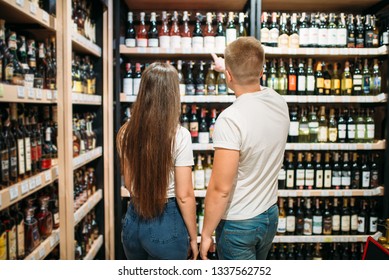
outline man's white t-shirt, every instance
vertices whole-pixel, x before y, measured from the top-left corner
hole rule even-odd
[[[194,165],[192,145],[191,137],[190,133],[185,127],[179,126],[176,133],[175,141],[175,145],[173,148],[173,158],[175,167],[184,166],[192,166]],[[175,190],[174,169],[170,174],[168,190],[167,191],[167,198],[175,197]]]
[[[282,165],[289,127],[289,113],[287,104],[282,96],[270,88],[262,87],[262,91],[243,94],[237,98],[233,104],[221,113],[216,122],[213,136],[214,148],[222,148],[240,151],[239,163],[236,181],[233,186],[231,197],[225,213],[222,218],[228,220],[243,220],[252,218],[264,212],[277,201],[278,174]]]

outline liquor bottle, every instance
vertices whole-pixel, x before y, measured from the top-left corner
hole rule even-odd
[[[360,69],[360,63],[358,59],[353,75],[353,95],[361,95],[362,93],[363,87],[362,89],[363,83],[363,78],[362,73]]]
[[[170,35],[170,48],[172,49],[181,48],[181,35],[180,30],[178,24],[178,12],[176,11],[173,12],[172,20],[172,24],[169,35]]]
[[[353,153],[353,163],[351,169],[351,189],[358,189],[360,188],[361,180],[361,174],[358,159],[358,153]]]
[[[240,37],[245,37],[247,36],[247,32],[245,26],[245,17],[244,13],[240,12],[239,15],[238,22],[239,20],[238,32],[237,36]]]
[[[296,72],[294,68],[293,60],[291,57],[289,60],[289,65],[288,80],[288,95],[296,95],[297,85],[297,77]],[[280,37],[281,38],[282,34]]]
[[[141,65],[140,63],[136,63],[135,68],[135,72],[133,76],[133,91],[134,95],[138,95],[140,84],[142,74],[141,73]]]
[[[350,215],[351,219],[350,224],[350,234],[353,235],[357,234],[358,224],[358,214],[357,209],[355,205],[355,198],[350,198]]]
[[[335,109],[331,108],[330,110],[328,126],[328,141],[334,143],[338,141],[337,136],[338,136],[337,123],[335,116]]]
[[[125,41],[125,45],[128,47],[135,47],[136,45],[136,33],[135,28],[133,22],[133,14],[132,12],[128,12],[128,20],[126,34]]]
[[[133,95],[133,77],[131,63],[126,63],[126,73],[123,79],[123,91],[126,96],[130,96]]]
[[[315,200],[315,209],[313,212],[313,234],[317,235],[321,235],[323,231],[323,214],[320,208],[320,201],[317,197]]]
[[[267,83],[268,87],[274,89],[272,90],[278,91],[279,86],[277,73],[276,68],[276,61],[274,58],[271,62],[270,66],[270,72],[268,76]]]
[[[17,120],[18,116],[17,104],[15,103],[10,103],[11,122],[11,126],[13,129],[13,134],[15,138],[17,145],[17,166],[18,174],[17,181],[21,181],[26,178],[25,177],[26,170],[25,167],[25,161],[26,155],[25,157],[24,140],[25,136],[23,132],[20,128],[19,124]]]
[[[211,143],[213,143],[213,135],[216,122],[216,116],[217,114],[216,109],[212,109],[211,112],[211,120],[209,126],[210,142]]]
[[[341,188],[344,189],[350,189],[351,185],[351,167],[349,163],[349,155],[346,151],[343,155],[343,160],[341,170]]]
[[[332,167],[330,163],[330,154],[331,153],[327,152],[325,154],[324,172],[324,181],[323,188],[326,189],[330,189],[332,186]]]
[[[286,260],[295,260],[295,256],[293,247],[295,246],[291,243],[288,244],[288,249],[287,253]]]
[[[369,68],[368,61],[366,58],[364,61],[364,66],[362,74],[363,76],[363,93],[364,95],[368,95],[370,94],[371,84],[371,74]]]
[[[341,221],[340,210],[338,204],[338,198],[334,198],[332,212],[332,233],[333,235],[337,235],[340,233],[341,225]]]
[[[198,139],[200,144],[208,144],[210,136],[209,135],[209,129],[206,120],[206,110],[207,109],[203,108],[201,110],[201,122],[199,126],[199,137]]]
[[[322,260],[323,258],[321,252],[320,243],[316,243],[315,248],[315,250],[313,256],[313,260]]]
[[[313,231],[313,214],[311,208],[311,199],[309,198],[307,198],[306,202],[304,220],[304,230],[303,234],[306,235],[312,235]]]
[[[356,46],[356,33],[354,21],[354,16],[351,14],[348,15],[347,28],[347,48],[355,48]]]
[[[270,250],[266,259],[269,260],[275,260],[277,259],[276,252],[276,248],[275,244],[272,244],[272,246]]]
[[[189,120],[187,116],[187,105],[185,104],[183,104],[182,107],[181,124],[183,127],[189,130]]]
[[[376,16],[373,15],[371,21],[372,26],[373,30],[373,34],[372,47],[374,48],[379,47],[379,31],[377,27],[376,26]]]
[[[362,178],[361,187],[362,189],[366,189],[370,188],[370,184],[371,178],[370,179],[371,174],[371,170],[369,164],[367,160],[366,155],[362,155],[362,161],[361,170]]]
[[[316,153],[316,157],[315,164],[316,162],[315,169],[315,188],[318,189],[323,189],[324,181],[324,167],[321,163],[321,153]]]
[[[323,68],[324,87],[324,94],[326,95],[330,95],[331,93],[331,84],[332,78],[327,66],[324,62],[322,62],[323,66],[324,70]]]
[[[366,138],[366,122],[364,116],[364,109],[359,109],[356,121],[356,133],[355,138],[357,142],[364,142]]]
[[[286,260],[286,257],[284,249],[284,245],[282,244],[280,244],[279,247],[278,253],[277,260]]]
[[[279,63],[278,74],[277,72],[278,82],[278,93],[282,95],[286,95],[287,93],[288,85],[288,81],[286,69],[285,70],[283,59],[281,58]]]
[[[207,254],[207,258],[210,260],[218,260],[216,249],[216,245],[217,244],[213,243],[210,248]]]
[[[332,233],[332,214],[329,207],[329,202],[327,198],[325,201],[325,207],[323,213],[323,235],[331,235]]]
[[[182,60],[178,60],[177,63],[177,69],[179,80],[179,86],[180,94],[181,96],[185,95],[186,89],[185,90],[186,86],[185,83],[184,74],[182,72]]]
[[[319,31],[320,19],[318,18],[317,17],[315,13],[311,13],[311,21],[308,34],[308,47],[310,47],[314,48],[318,47],[319,39]]]
[[[377,188],[379,184],[379,175],[378,166],[376,161],[377,157],[377,155],[372,154],[371,157],[371,167],[370,165],[371,170],[370,183],[370,188]]]
[[[159,46],[158,33],[156,21],[156,13],[154,12],[151,13],[150,24],[148,34],[148,39],[147,46],[150,47],[157,47]]]
[[[198,95],[204,95],[205,93],[205,85],[204,68],[204,64],[201,60],[199,63],[199,67],[197,72],[195,90],[195,94]]]
[[[195,83],[193,75],[193,63],[191,60],[188,64],[187,71],[187,75],[185,81],[185,95],[195,95]]]
[[[289,198],[288,201],[288,210],[286,216],[286,234],[289,235],[294,235],[295,231],[296,223],[296,219],[294,209],[294,203],[293,198]]]
[[[357,218],[358,220],[358,224],[357,233],[360,234],[367,234],[368,215],[367,212],[367,205],[366,201],[363,200],[362,203],[362,208],[359,213]]]
[[[313,260],[312,245],[313,244],[307,244],[306,249],[305,256],[305,260]]]
[[[316,90],[316,95],[323,95],[324,93],[324,77],[322,71],[322,63],[320,62],[318,62],[316,68],[315,78]]]
[[[341,234],[344,235],[348,235],[350,234],[350,230],[351,214],[350,210],[348,206],[348,198],[343,198],[343,206],[341,214]]]
[[[314,105],[313,107],[312,105],[311,108],[308,119],[309,135],[309,141],[307,142],[313,143],[317,143],[318,139],[317,137],[318,133],[318,129],[319,125],[317,116]]]
[[[328,35],[327,43],[328,47],[337,47],[338,43],[338,39],[337,36],[338,32],[337,28],[338,28],[335,22],[335,14],[330,12],[329,17],[328,23],[327,27],[328,31],[327,37]]]
[[[189,126],[192,139],[192,143],[198,143],[199,126],[197,116],[197,111],[196,106],[194,103],[192,106],[191,112],[192,114],[190,120]]]
[[[381,93],[381,74],[378,63],[378,59],[374,59],[373,70],[373,71],[371,79],[371,94],[376,95],[377,95]]]
[[[331,184],[333,189],[340,189],[341,187],[341,181],[342,173],[341,166],[339,160],[339,153],[337,152],[335,152],[333,157],[332,176],[332,180]]]
[[[365,120],[366,124],[366,135],[365,142],[373,143],[375,136],[375,125],[373,115],[374,112],[373,109],[368,109],[367,107],[366,112],[366,116]]]
[[[233,12],[229,12],[228,15],[228,21],[226,29],[226,43],[227,45],[232,42],[236,40],[237,38],[237,32],[236,27],[234,21],[234,14]]]
[[[285,189],[286,179],[286,178],[285,161],[285,159],[283,163],[281,166],[280,170],[278,174],[278,189]]]
[[[9,181],[9,157],[7,144],[6,139],[3,134],[3,125],[2,127],[3,117],[2,112],[0,112],[0,190],[4,189],[8,187]]]
[[[299,46],[303,48],[305,47],[309,47],[310,45],[310,32],[312,32],[309,27],[307,23],[307,17],[305,12],[304,11],[301,15],[300,19],[299,34]]]
[[[308,143],[309,141],[310,135],[309,124],[308,119],[306,113],[306,109],[302,108],[304,109],[301,109],[301,114],[299,124],[299,129],[298,142],[303,143]]]
[[[220,72],[218,75],[216,83],[217,93],[217,95],[227,95],[228,91],[227,92],[227,87],[225,74],[224,72]]]
[[[341,260],[349,260],[350,258],[348,245],[346,244],[342,246],[343,248],[341,256]]]
[[[318,137],[318,142],[324,142],[324,143],[328,141],[328,124],[325,111],[325,106],[321,106],[320,108],[319,117]]]
[[[346,140],[347,130],[347,124],[345,116],[347,115],[347,109],[341,110],[343,109],[339,109],[338,119],[337,126],[337,130],[338,134],[337,136],[338,142],[343,143],[345,143],[347,139]]]
[[[295,187],[295,166],[293,160],[293,153],[288,153],[287,157],[286,172],[286,188],[289,189],[294,189]]]
[[[306,94],[309,95],[313,95],[315,91],[315,77],[312,66],[312,59],[310,58],[309,57],[308,61],[306,77]],[[300,70],[299,71],[300,73]]]
[[[277,47],[278,46],[279,28],[277,21],[277,14],[278,13],[274,12],[272,14],[272,22],[270,26],[269,35],[269,46],[273,47]]]
[[[284,207],[284,200],[283,198],[279,198],[278,205],[279,209],[279,213],[277,231],[277,235],[284,235],[286,232],[286,228],[287,224],[286,219],[286,213]]]
[[[213,166],[212,162],[212,158],[211,154],[208,154],[207,157],[207,165],[205,167],[205,187],[206,189],[209,185],[210,180],[212,172]]]
[[[261,23],[260,38],[262,45],[267,46],[269,46],[270,40],[268,20],[268,13],[266,12],[262,12],[261,19]]]
[[[189,16],[187,11],[184,11],[183,16],[183,27],[181,33],[181,48],[185,50],[186,49],[191,49],[192,45],[192,34],[189,28],[188,21],[189,23]]]
[[[287,25],[287,22],[286,13],[282,13],[281,17],[280,18],[280,27],[278,41],[278,47],[283,48],[288,48],[289,46],[289,29]]]
[[[315,174],[315,170],[313,165],[312,162],[312,155],[311,153],[307,153],[306,155],[305,174],[305,184],[304,188],[309,190],[313,189],[314,185]]]
[[[342,48],[347,46],[347,29],[346,24],[345,17],[344,13],[340,13],[340,17],[338,22],[337,33],[337,47]]]
[[[146,13],[142,12],[140,14],[140,25],[137,34],[136,42],[138,47],[147,47],[148,40],[148,36],[145,24],[145,14]]]
[[[378,215],[375,208],[376,208],[376,202],[372,200],[370,202],[369,220],[369,234],[372,235],[376,233],[378,229],[377,230],[378,222]]]
[[[162,11],[162,24],[160,28],[158,36],[159,38],[159,46],[162,48],[169,49],[171,46],[169,29],[168,24],[168,16],[166,11]]]
[[[348,116],[347,123],[347,139],[349,143],[351,143],[355,142],[356,136],[355,138],[356,132],[356,125],[354,120],[355,110],[351,108],[350,112]]]
[[[11,212],[10,213],[14,220],[15,220],[16,226],[16,231],[17,251],[16,253],[17,259],[23,259],[25,255],[25,242],[24,221],[24,217],[23,213],[19,210],[19,206],[17,203],[16,205],[10,207]]]
[[[358,252],[357,253],[356,245],[358,244],[354,243],[351,243],[351,249],[350,256],[350,260],[361,260],[361,259]]]
[[[334,63],[333,68],[333,73],[331,81],[331,94],[336,95],[340,95],[341,91],[341,78],[338,72],[338,64],[336,63]]]
[[[320,16],[320,23],[318,35],[319,37],[318,43],[318,47],[327,47],[329,42],[328,39],[328,27],[326,23],[325,13],[321,13]]]
[[[201,26],[202,16],[200,13],[196,13],[196,22],[194,30],[192,36],[192,47],[197,50],[202,49],[203,49],[204,45],[204,38]]]
[[[294,107],[290,109],[290,123],[288,137],[288,142],[293,143],[298,142],[299,132],[299,122],[298,118],[297,107]]]
[[[41,242],[40,235],[38,227],[38,223],[34,216],[35,209],[33,206],[34,201],[31,199],[27,201],[28,205],[26,209],[25,217],[25,248],[26,254],[28,254],[32,252],[40,243]]]
[[[304,248],[304,244],[299,244],[299,246],[298,246],[296,251],[295,258],[297,260],[304,260],[304,253],[303,255]]]
[[[260,85],[266,87],[268,87],[267,81],[268,77],[267,65],[267,61],[265,61],[263,65],[262,77],[261,75],[260,80]]]
[[[364,47],[368,48],[372,48],[373,46],[373,33],[372,16],[369,14],[368,13],[365,17],[364,33],[365,34],[364,41]]]
[[[55,185],[50,185],[49,189],[50,195],[49,206],[49,210],[52,214],[53,220],[53,229],[55,229],[59,228],[59,208],[58,191],[58,187],[53,186]]]
[[[202,164],[202,158],[201,154],[198,154],[197,159],[197,163],[194,168],[194,172],[195,178],[194,177],[195,182],[194,187],[196,189],[205,189],[205,171]]]
[[[300,190],[304,189],[305,181],[305,165],[303,162],[303,158],[302,160],[303,155],[300,151],[297,155],[297,163],[295,173],[297,174],[295,175],[296,179],[295,186],[296,184],[296,189],[300,189]]]
[[[226,44],[226,34],[225,30],[223,26],[223,14],[219,12],[217,15],[217,25],[215,39],[215,48],[216,52],[220,53],[224,53],[224,51]]]
[[[353,90],[353,81],[351,75],[348,61],[346,61],[344,70],[342,74],[342,78],[341,91],[342,95],[351,95]]]
[[[297,198],[297,205],[295,217],[295,234],[298,235],[303,235],[304,231],[304,212],[301,203],[301,198]]]
[[[8,260],[16,260],[17,258],[17,225],[13,217],[12,218],[9,212],[9,209],[7,209],[2,212],[0,219],[2,223],[5,228],[6,234],[6,243],[7,245],[5,246],[6,250],[6,255]]]
[[[355,47],[358,48],[364,48],[365,43],[364,36],[364,27],[362,21],[362,17],[361,15],[357,15],[356,18],[356,30],[355,35],[356,33],[356,38],[355,43],[356,41]]]
[[[212,13],[208,12],[206,15],[206,25],[204,28],[203,35],[204,33],[204,49],[210,50],[214,50],[215,46],[215,32],[212,25]]]
[[[299,62],[299,66],[297,74],[297,94],[300,95],[304,95],[306,94],[307,86],[307,73],[305,73],[304,64],[303,60],[300,60]],[[312,75],[313,77],[313,72]],[[314,79],[313,80],[314,82]]]
[[[52,214],[48,209],[49,196],[44,196],[39,199],[40,205],[40,210],[37,214],[36,217],[38,221],[39,233],[40,231],[41,238],[46,239],[49,235],[50,237],[53,227],[53,223]]]

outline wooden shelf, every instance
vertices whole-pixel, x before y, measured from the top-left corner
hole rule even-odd
[[[97,147],[97,148],[93,150],[74,158],[73,159],[73,168],[74,170],[79,168],[96,159],[102,156],[102,147]]]
[[[41,260],[48,256],[53,249],[59,244],[60,236],[60,228],[53,230],[51,235],[47,238],[30,254],[24,259],[26,260]]]
[[[383,46],[376,48],[284,48],[272,47],[264,46],[265,54],[268,56],[278,55],[293,56],[310,56],[308,57],[316,56],[314,57],[321,56],[339,56],[350,57],[354,58],[356,56],[380,56],[388,54],[388,46]]]
[[[57,103],[58,93],[57,91],[37,89],[38,88],[31,88],[20,86],[4,84],[0,84],[0,102],[24,103],[35,103],[46,104]]]
[[[99,189],[74,213],[74,226],[78,224],[103,198],[103,194],[101,189]]]
[[[184,49],[180,48],[172,49],[161,48],[157,47],[158,48],[144,47],[146,48],[139,47],[131,48],[124,45],[120,45],[120,53],[124,55],[129,55],[138,57],[142,56],[153,57],[181,57],[185,56],[186,57],[193,56],[200,57],[198,56],[206,57],[210,60],[212,59],[211,54],[211,50],[207,49]],[[223,55],[223,52],[215,52],[219,55]]]
[[[93,260],[96,256],[98,252],[101,248],[103,244],[103,235],[99,235],[99,237],[93,242],[92,246],[89,251],[87,255],[84,258],[84,260]]]
[[[273,239],[273,243],[323,243],[344,242],[365,242],[370,235],[323,235],[301,236],[296,236],[292,235],[290,236],[277,236]],[[371,236],[376,240],[383,235],[380,231]]]
[[[102,55],[102,49],[97,45],[80,34],[76,32],[73,32],[72,35],[73,50],[79,53],[87,54],[96,56],[97,57],[101,57]]]
[[[5,19],[6,23],[29,24],[37,24],[53,31],[56,30],[56,18],[48,14],[48,13],[32,3],[28,0],[5,0],[0,2],[0,18]]]
[[[76,93],[72,93],[72,96],[73,104],[84,105],[101,105],[102,103],[102,97],[99,95],[93,95]]]
[[[33,176],[25,180],[0,191],[0,211],[4,209],[9,207],[43,188],[49,185],[53,182],[58,179],[58,166],[55,166],[50,169]]]
[[[322,151],[333,150],[342,150],[346,151],[363,150],[386,150],[386,140],[379,140],[374,143],[286,143],[286,150],[309,151],[317,151],[324,150]],[[213,150],[213,144],[206,144],[192,143],[192,147],[194,151],[206,151]]]

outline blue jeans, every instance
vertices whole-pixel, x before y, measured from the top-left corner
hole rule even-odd
[[[219,224],[216,230],[216,238],[218,257],[222,260],[265,260],[270,249],[277,230],[278,220],[278,206],[275,204],[266,211],[259,215],[253,218],[245,220],[222,220]]]
[[[156,218],[149,220],[141,219],[135,211],[132,202],[128,207],[126,215],[123,222],[122,237],[123,248],[127,259],[136,260],[159,259],[172,260],[187,259],[187,255],[189,247],[189,239],[188,232],[180,212],[175,198],[168,200],[162,215]]]

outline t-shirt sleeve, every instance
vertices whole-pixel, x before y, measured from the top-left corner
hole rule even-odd
[[[175,161],[174,166],[192,166],[194,165],[193,154],[191,136],[188,130],[182,127],[181,127],[178,133],[176,140],[176,146]]]
[[[233,150],[240,150],[242,142],[241,136],[241,132],[236,120],[230,117],[225,116],[221,116],[216,122],[213,137],[213,144],[214,148],[223,148]]]

